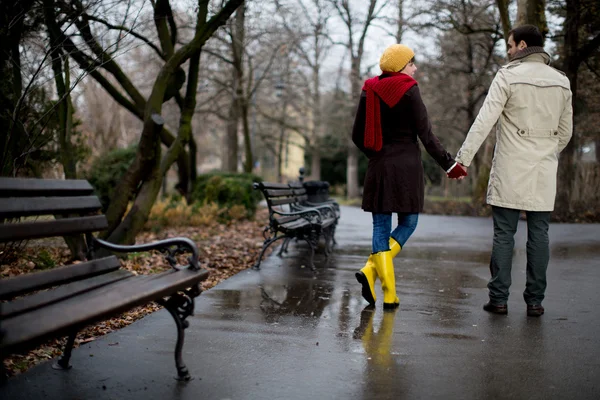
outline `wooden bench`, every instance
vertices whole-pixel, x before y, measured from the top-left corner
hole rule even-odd
[[[186,318],[194,312],[194,298],[201,294],[200,282],[206,279],[210,273],[199,266],[196,243],[187,238],[175,238],[147,244],[130,246],[114,245],[94,237],[92,233],[107,229],[107,218],[99,212],[101,205],[90,184],[84,180],[64,180],[0,178],[0,246],[34,239],[77,235],[87,248],[88,261],[43,271],[0,280],[0,364],[4,355],[26,351],[48,339],[63,336],[69,336],[62,355],[53,367],[57,369],[70,369],[69,361],[77,332],[89,324],[117,315],[134,307],[154,301],[164,306],[174,318],[178,329],[174,356],[179,380],[190,380],[190,375],[182,360],[184,330],[188,325]],[[120,253],[158,250],[164,253],[172,269],[162,273],[138,276],[121,268],[120,261],[113,255],[95,258],[100,248]],[[176,256],[182,253],[190,253],[187,266],[178,265]]]
[[[303,183],[299,181],[293,181],[288,183],[289,188],[293,191],[293,193],[297,200],[298,204],[302,207],[315,207],[319,208],[328,207],[332,208],[335,214],[336,218],[340,218],[340,207],[338,203],[333,199],[324,199],[318,202],[310,201],[309,196],[305,187]]]
[[[307,194],[297,194],[295,189],[291,188],[289,184],[261,182],[254,184],[254,189],[261,191],[267,203],[269,214],[269,223],[263,231],[264,243],[258,259],[253,268],[259,269],[264,253],[269,246],[279,240],[284,240],[279,252],[279,256],[286,252],[289,242],[293,239],[303,240],[307,242],[311,250],[309,265],[311,269],[315,271],[314,260],[314,254],[321,237],[325,239],[325,256],[329,256],[334,240],[335,230],[339,217],[339,206],[337,210],[333,204],[307,205]]]

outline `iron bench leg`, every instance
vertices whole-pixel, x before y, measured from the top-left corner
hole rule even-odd
[[[175,379],[182,381],[188,381],[192,379],[187,368],[182,359],[182,352],[185,336],[185,329],[190,325],[186,318],[194,313],[194,298],[201,294],[201,289],[197,285],[184,292],[179,292],[174,294],[167,300],[159,299],[156,302],[164,306],[174,319],[177,327],[177,339],[175,349],[175,362],[178,376]]]
[[[314,260],[315,250],[318,246],[319,236],[320,238],[320,233],[315,231],[314,229],[310,229],[312,230],[307,234],[302,237],[308,244],[311,250],[309,262],[309,266],[312,271],[316,271],[316,268],[314,264]]]
[[[280,250],[277,255],[280,257],[286,252],[287,254],[289,242],[293,239],[290,237],[286,237],[286,238],[280,249]]]
[[[286,238],[286,236],[281,236],[277,237],[271,238],[265,240],[263,246],[262,250],[256,263],[252,268],[256,270],[260,269],[260,265],[264,254],[267,248],[272,244],[278,240]]]
[[[77,333],[77,330],[73,330],[70,334],[67,340],[63,353],[59,358],[56,363],[52,365],[52,368],[56,370],[69,370],[73,366],[69,363]]]

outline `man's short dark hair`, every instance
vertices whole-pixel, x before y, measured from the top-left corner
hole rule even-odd
[[[526,43],[528,47],[534,46],[538,46],[543,47],[544,39],[540,31],[537,26],[531,25],[523,25],[513,29],[509,32],[509,36],[512,35],[514,42],[518,45],[522,40]]]

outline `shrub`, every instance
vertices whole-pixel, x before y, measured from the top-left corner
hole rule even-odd
[[[261,177],[251,174],[240,174],[216,172],[216,173],[203,174],[198,177],[191,194],[190,200],[200,205],[205,205],[214,203],[228,211],[220,214],[219,220],[236,219],[243,217],[248,218],[254,215],[258,203],[262,198],[261,193],[253,189],[253,183],[262,181]]]
[[[137,149],[133,146],[127,148],[114,150],[104,154],[94,161],[88,174],[87,179],[94,188],[96,194],[99,198],[102,204],[103,212],[106,212],[113,193],[118,183],[135,159]]]
[[[210,226],[220,222],[244,219],[248,217],[246,208],[241,205],[235,205],[230,208],[219,207],[216,203],[212,202],[204,204],[197,202],[190,205],[185,202],[182,198],[173,197],[164,201],[160,200],[155,203],[152,208],[144,228],[153,232],[157,232],[166,227],[191,226]]]

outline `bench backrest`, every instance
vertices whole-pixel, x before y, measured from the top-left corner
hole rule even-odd
[[[288,186],[299,203],[302,203],[308,201],[308,195],[306,189],[301,182],[297,181],[293,181],[289,182]]]
[[[101,204],[99,200],[93,193],[93,187],[85,180],[28,179],[24,178],[8,178],[0,177],[0,243],[19,242],[25,240],[80,234],[88,234],[106,229],[108,225],[105,216],[100,214]],[[15,277],[3,279],[0,288],[0,300],[9,299],[26,293],[80,280],[114,271],[120,268],[120,262],[115,256],[104,258]]]
[[[296,189],[292,188],[287,184],[275,183],[262,182],[254,184],[255,189],[261,189],[269,208],[286,205],[291,206],[300,202],[307,200],[306,192],[302,193],[297,193]]]
[[[102,206],[99,200],[94,194],[92,186],[85,180],[32,179],[24,178],[10,178],[0,177],[0,243],[7,242],[15,242],[24,240],[96,232],[107,228],[108,224],[105,215],[97,215]]]

